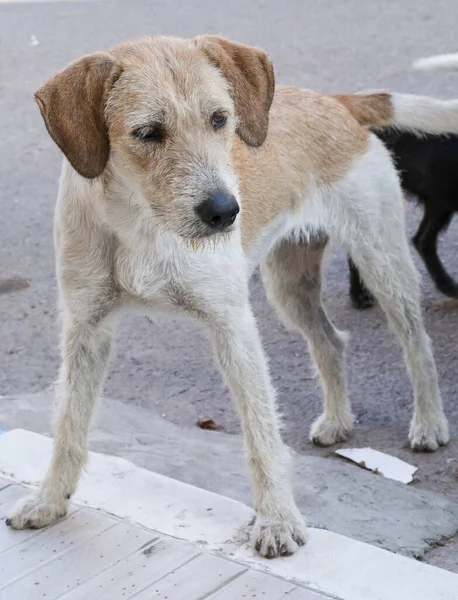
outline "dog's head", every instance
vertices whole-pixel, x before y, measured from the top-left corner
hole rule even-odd
[[[156,222],[185,238],[199,238],[230,230],[239,211],[237,181],[232,169],[231,153],[234,135],[238,135],[245,144],[255,147],[262,145],[267,135],[268,115],[274,92],[274,76],[272,64],[263,51],[214,36],[202,36],[193,40],[159,37],[148,38],[118,46],[108,53],[97,53],[81,58],[44,84],[35,95],[49,133],[77,172],[87,178],[105,177],[119,182],[129,190],[126,203],[132,195],[151,210]]]

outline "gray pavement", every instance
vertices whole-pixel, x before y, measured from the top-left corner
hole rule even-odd
[[[60,154],[48,137],[32,97],[40,82],[83,53],[106,48],[122,40],[157,33],[191,36],[203,32],[218,33],[266,48],[274,60],[278,82],[305,86],[326,92],[340,92],[379,87],[458,98],[458,74],[412,72],[409,64],[418,57],[456,49],[458,6],[455,1],[406,0],[402,2],[351,0],[300,1],[230,0],[219,4],[210,0],[116,1],[97,2],[0,3],[0,365],[0,395],[41,392],[54,380],[58,364],[54,269],[52,243],[52,217],[60,165]],[[405,444],[413,397],[398,345],[378,308],[360,314],[349,307],[345,258],[338,248],[329,254],[325,303],[337,326],[352,333],[348,352],[349,388],[358,422],[351,444],[371,447],[394,454],[419,466],[418,479],[412,487],[432,489],[458,501],[458,425],[456,332],[458,324],[458,302],[439,296],[417,260],[424,279],[424,307],[428,331],[433,339],[442,392],[453,435],[451,445],[432,455],[413,455]],[[126,315],[119,332],[117,356],[112,365],[106,394],[136,410],[192,429],[199,414],[208,414],[229,433],[239,433],[237,419],[202,332],[189,323],[173,319],[149,321],[137,315]],[[313,376],[307,351],[300,337],[284,330],[267,304],[258,275],[252,281],[253,300],[286,422],[285,438],[299,454],[328,458],[332,451],[313,448],[308,439],[308,427],[320,411],[321,395]],[[458,218],[444,237],[440,253],[451,273],[458,279]],[[409,231],[413,230],[421,214],[415,209],[408,209]],[[121,441],[132,433],[121,428],[117,433]],[[453,545],[440,550],[451,556]]]

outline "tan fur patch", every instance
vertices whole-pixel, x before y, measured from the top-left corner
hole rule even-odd
[[[394,115],[394,110],[391,101],[391,94],[381,92],[379,93],[347,95],[334,95],[331,97],[342,103],[353,116],[361,125],[378,127],[390,125],[393,121]]]
[[[369,134],[337,100],[309,91],[291,87],[277,87],[270,115],[269,133],[265,144],[259,149],[249,148],[241,142],[235,142],[233,153],[234,167],[240,178],[243,198],[242,215],[242,237],[244,248],[249,248],[258,233],[281,212],[295,210],[299,203],[306,201],[306,196],[312,185],[328,185],[344,176],[354,159],[366,151]]]

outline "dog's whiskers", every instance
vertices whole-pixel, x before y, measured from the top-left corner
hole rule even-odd
[[[226,243],[229,239],[229,233],[219,233],[221,234],[205,237],[201,237],[187,238],[183,240],[186,246],[190,248],[195,252],[199,250],[203,253],[204,251],[209,250],[216,251],[216,249],[220,243]]]

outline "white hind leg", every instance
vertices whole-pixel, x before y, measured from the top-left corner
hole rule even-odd
[[[369,288],[375,295],[397,334],[403,347],[405,359],[410,375],[414,391],[414,412],[409,437],[412,448],[418,450],[433,451],[449,441],[447,421],[443,412],[437,378],[437,374],[429,337],[425,331],[420,306],[420,297],[418,276],[406,244],[398,244],[395,250],[391,244],[383,245],[387,240],[380,237],[376,246],[352,245],[351,254]],[[400,227],[397,235],[405,235]],[[381,232],[374,231],[374,237]]]
[[[448,424],[443,411],[436,370],[429,337],[425,331],[420,303],[420,291],[419,278],[410,253],[405,231],[402,195],[397,178],[385,149],[375,138],[371,142],[371,149],[359,162],[349,176],[339,186],[340,198],[332,200],[333,212],[329,214],[334,235],[338,236],[352,257],[369,289],[373,292],[385,312],[403,347],[405,359],[414,390],[414,411],[409,437],[412,448],[416,450],[433,451],[449,441]]]
[[[321,301],[321,264],[328,237],[321,235],[309,240],[284,240],[271,251],[262,269],[263,277],[268,298],[276,308],[283,321],[302,333],[307,341],[319,375],[323,389],[324,411],[311,427],[310,438],[316,445],[327,446],[346,440],[353,427],[353,417],[347,393],[345,361],[345,335],[334,327],[326,313]]]

